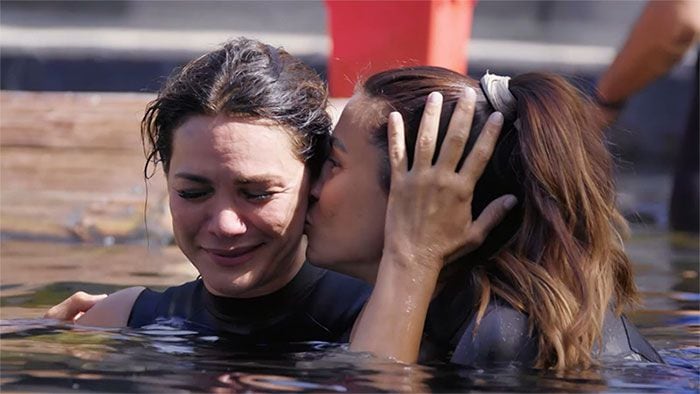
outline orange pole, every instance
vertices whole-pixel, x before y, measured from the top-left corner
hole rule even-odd
[[[333,97],[351,97],[356,82],[374,73],[391,68],[410,65],[432,65],[445,67],[465,74],[467,62],[466,44],[470,35],[475,0],[432,0],[410,1],[387,0],[367,1],[326,0],[329,17],[329,30],[332,41],[332,50],[328,65],[330,90]]]

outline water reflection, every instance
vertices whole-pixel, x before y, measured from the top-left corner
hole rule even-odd
[[[697,346],[660,350],[668,365],[627,362],[605,363],[600,367],[584,371],[551,372],[522,369],[512,365],[487,370],[466,368],[438,363],[425,366],[397,364],[347,352],[343,346],[323,343],[303,343],[280,346],[251,346],[243,348],[220,337],[206,336],[161,325],[154,325],[141,330],[117,330],[80,328],[39,319],[31,320],[4,320],[0,322],[0,338],[3,350],[0,356],[3,373],[0,391],[60,391],[177,392],[181,391],[248,392],[429,392],[479,391],[492,392],[514,391],[541,392],[564,391],[589,392],[696,392],[700,387],[697,381],[700,364],[700,350]]]
[[[628,244],[628,251],[635,264],[637,282],[644,298],[641,308],[629,316],[658,350],[668,365],[627,362],[605,362],[599,367],[583,371],[552,372],[522,369],[512,365],[484,370],[437,363],[426,365],[404,365],[373,359],[366,355],[348,353],[342,345],[322,343],[304,343],[279,346],[242,346],[220,337],[206,336],[160,324],[134,331],[81,328],[37,318],[48,308],[79,289],[94,293],[108,293],[125,286],[144,284],[157,288],[192,280],[196,275],[178,251],[172,248],[150,250],[141,245],[118,245],[107,247],[2,240],[2,282],[0,288],[0,366],[0,391],[153,392],[454,392],[462,391],[513,392],[700,392],[700,301],[698,277],[699,264],[697,239],[679,240],[668,234],[637,228],[634,237]]]

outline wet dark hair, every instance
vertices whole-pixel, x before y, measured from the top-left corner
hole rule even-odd
[[[603,318],[611,304],[619,314],[623,307],[634,305],[637,297],[629,258],[624,253],[622,238],[627,232],[627,225],[615,206],[614,164],[606,145],[595,104],[560,76],[541,73],[527,73],[510,78],[508,89],[516,101],[513,113],[504,113],[504,125],[493,155],[474,190],[472,208],[474,218],[494,199],[506,193],[516,194],[519,203],[489,235],[483,245],[472,254],[448,267],[466,267],[466,284],[475,291],[477,323],[483,316],[491,297],[500,297],[517,310],[527,314],[538,339],[538,354],[535,366],[563,368],[591,365],[594,344],[601,348]],[[368,104],[377,109],[375,127],[370,137],[383,157],[379,177],[388,192],[390,183],[387,144],[387,118],[391,111],[399,111],[404,119],[408,162],[412,163],[419,124],[428,95],[435,90],[444,96],[437,150],[444,140],[450,117],[459,98],[468,85],[478,94],[470,136],[462,160],[472,148],[487,118],[494,110],[476,80],[446,69],[426,66],[389,70],[371,76],[359,87],[358,94],[369,100]],[[451,275],[451,280],[459,280],[459,275]]]
[[[146,178],[150,177],[149,165],[161,162],[166,173],[169,169],[174,131],[191,116],[202,115],[209,116],[226,115],[234,118],[267,120],[288,129],[299,158],[306,163],[313,177],[317,176],[327,154],[332,123],[327,110],[327,91],[324,83],[312,69],[282,49],[273,47],[252,39],[238,38],[226,42],[221,48],[205,54],[175,71],[168,79],[155,100],[149,103],[141,124],[141,133],[147,159],[144,171]]]

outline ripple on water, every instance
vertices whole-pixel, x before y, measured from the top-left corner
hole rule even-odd
[[[700,299],[697,280],[699,263],[697,246],[679,248],[669,247],[666,235],[644,233],[635,237],[628,247],[637,268],[636,279],[644,298],[643,309],[628,315],[657,349],[667,364],[652,364],[632,361],[606,362],[600,367],[584,371],[555,372],[524,369],[509,365],[485,369],[467,368],[441,363],[410,366],[374,359],[365,354],[349,353],[344,345],[317,342],[243,347],[222,337],[201,334],[166,321],[137,330],[78,327],[44,319],[18,318],[41,316],[46,309],[78,290],[104,294],[132,284],[143,284],[144,279],[158,286],[182,282],[192,275],[177,270],[161,276],[152,276],[147,272],[164,272],[182,262],[181,254],[164,255],[136,252],[136,247],[111,247],[108,253],[94,247],[45,245],[3,244],[3,282],[0,286],[0,303],[4,320],[0,320],[0,371],[0,391],[70,392],[200,392],[204,391],[283,392],[457,392],[461,391],[484,392],[678,392],[697,393],[700,389]],[[88,280],[68,267],[90,267]],[[160,265],[142,266],[156,255]],[[66,269],[46,271],[51,263]],[[48,277],[39,277],[33,272],[50,273]],[[93,282],[75,282],[79,278]]]
[[[344,345],[316,342],[281,345],[250,346],[243,349],[221,337],[200,335],[195,332],[162,325],[153,325],[141,330],[76,327],[40,319],[0,320],[0,339],[3,345],[1,360],[3,375],[0,389],[8,391],[149,391],[162,392],[230,390],[234,391],[323,392],[368,392],[495,391],[540,392],[563,391],[592,392],[697,392],[700,369],[700,348],[696,346],[661,350],[661,354],[668,364],[664,365],[629,361],[605,364],[601,367],[585,371],[557,372],[522,369],[512,365],[488,369],[464,368],[448,364],[406,365],[373,359],[367,355],[347,352]]]

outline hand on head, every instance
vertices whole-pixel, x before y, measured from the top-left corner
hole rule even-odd
[[[412,167],[408,169],[408,161],[403,122],[398,112],[391,113],[388,123],[388,152],[391,169],[391,181],[385,222],[384,247],[374,289],[354,329],[350,349],[354,351],[367,351],[379,356],[406,362],[416,362],[429,305],[435,291],[440,271],[452,256],[469,253],[481,245],[491,229],[499,223],[516,203],[515,197],[511,195],[501,196],[489,204],[474,221],[472,217],[473,190],[492,154],[503,123],[503,117],[499,112],[490,116],[470,153],[460,168],[459,164],[467,143],[474,115],[476,94],[470,87],[461,96],[451,117],[439,155],[434,161],[442,106],[442,95],[434,92],[428,98],[418,129]]]
[[[516,203],[515,195],[502,196],[491,202],[476,219],[472,218],[471,203],[475,186],[492,154],[503,123],[503,116],[496,111],[489,117],[473,149],[462,166],[457,168],[469,136],[475,107],[476,95],[473,89],[467,88],[458,102],[450,121],[446,137],[435,163],[431,165],[436,149],[437,133],[442,105],[442,96],[436,91],[429,96],[419,128],[412,168],[408,168],[404,135],[404,126],[399,112],[392,113],[389,120],[389,154],[392,170],[391,183],[385,228],[385,252],[408,254],[415,257],[409,260],[419,268],[438,272],[450,258],[464,255],[478,248],[483,242],[491,229],[499,223]]]

